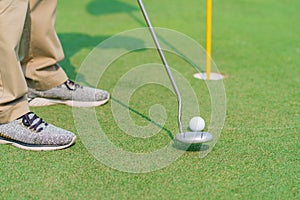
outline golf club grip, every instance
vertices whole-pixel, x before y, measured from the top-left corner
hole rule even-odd
[[[175,81],[173,77],[167,61],[162,50],[159,42],[157,37],[150,20],[148,16],[147,12],[143,4],[142,0],[137,0],[143,15],[145,20],[147,24],[152,37],[161,59],[166,70],[169,78],[170,80],[177,97],[178,105],[178,124],[180,133],[183,133],[183,129],[181,120],[182,114],[182,101],[180,93]]]

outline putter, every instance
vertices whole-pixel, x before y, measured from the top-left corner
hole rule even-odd
[[[177,97],[178,105],[178,120],[179,132],[181,132],[176,135],[175,139],[181,142],[190,144],[197,143],[203,143],[211,141],[213,138],[211,134],[207,132],[185,132],[184,133],[181,119],[182,117],[182,101],[179,89],[178,88],[174,79],[167,61],[162,50],[159,42],[155,32],[153,28],[147,13],[142,1],[143,0],[137,0],[145,20],[147,24],[152,37],[160,57],[165,68],[173,88]]]

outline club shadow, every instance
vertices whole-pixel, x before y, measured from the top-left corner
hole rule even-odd
[[[161,124],[158,123],[146,116],[135,109],[127,105],[118,99],[113,97],[111,97],[111,100],[117,103],[130,111],[135,114],[139,116],[148,121],[154,125],[160,128],[167,133],[171,140],[174,140],[174,137],[170,130],[169,130],[161,125]]]

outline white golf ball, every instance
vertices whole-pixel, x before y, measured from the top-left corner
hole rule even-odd
[[[189,125],[190,130],[195,131],[202,131],[205,127],[205,123],[204,119],[198,116],[197,116],[195,117],[194,117],[190,120]]]

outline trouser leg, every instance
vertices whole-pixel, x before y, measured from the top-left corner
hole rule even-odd
[[[56,11],[57,0],[30,0],[30,15],[31,23],[29,52],[26,58],[22,62],[23,69],[25,73],[26,80],[29,87],[39,90],[46,90],[57,86],[65,82],[68,78],[63,69],[55,64],[64,58],[63,50],[60,42],[55,31]]]
[[[21,50],[20,45],[20,41],[23,31],[28,9],[28,0],[4,0],[0,2],[0,123],[6,123],[15,119],[28,112],[29,110],[28,104],[26,96],[27,91],[27,87],[20,63],[19,50]],[[24,40],[27,35],[23,35]]]

